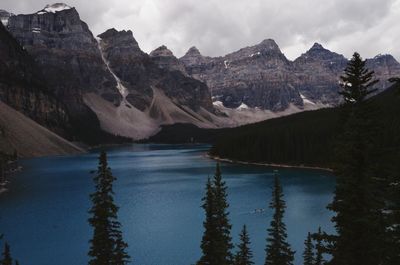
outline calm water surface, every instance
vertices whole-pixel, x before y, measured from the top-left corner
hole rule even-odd
[[[136,145],[108,148],[109,162],[114,174],[118,179],[115,184],[116,201],[120,207],[119,217],[123,227],[124,236],[129,245],[129,252],[133,259],[133,264],[142,265],[187,265],[194,264],[200,256],[200,243],[203,230],[202,224],[204,213],[200,207],[207,176],[212,176],[215,168],[215,162],[203,156],[208,146],[158,145]],[[20,264],[35,265],[79,265],[87,264],[88,241],[92,231],[87,222],[90,205],[89,196],[93,189],[90,171],[97,169],[97,153],[94,149],[91,153],[77,156],[40,158],[21,161],[24,169],[14,177],[7,193],[0,195],[0,231],[11,245],[13,256],[19,258]],[[243,223],[248,226],[257,265],[264,262],[265,240],[272,212],[267,207],[270,200],[274,168],[228,164],[222,163],[222,172],[229,188],[230,218],[233,225],[232,235],[236,244]],[[332,199],[334,187],[334,177],[327,172],[295,169],[279,169],[288,208],[285,216],[290,242],[296,253],[296,264],[300,264],[304,240],[308,231],[315,231],[320,226],[327,231],[333,230],[330,220],[331,214],[325,207]],[[267,208],[264,213],[252,213],[257,208]]]

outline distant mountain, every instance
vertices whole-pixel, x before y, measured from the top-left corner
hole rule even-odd
[[[210,88],[214,99],[222,102],[225,107],[236,108],[242,104],[244,104],[252,108],[259,108],[274,111],[281,111],[287,109],[290,105],[302,108],[304,104],[315,104],[319,107],[339,104],[338,87],[339,78],[347,64],[348,60],[342,55],[330,51],[316,43],[305,53],[292,62],[283,55],[278,46],[273,40],[268,39],[255,46],[247,47],[222,57],[203,57],[196,47],[192,47],[180,60],[185,66],[188,73],[195,78],[205,82]],[[382,80],[377,87],[382,91],[388,87],[387,78],[400,75],[400,65],[391,55],[387,56],[378,56],[368,60],[368,67],[376,72],[376,77]]]
[[[194,77],[207,83],[212,92],[214,99],[222,102],[226,107],[233,108],[237,108],[243,103],[252,109],[256,107],[274,111],[281,111],[287,109],[291,103],[296,106],[302,106],[303,102],[299,92],[292,84],[294,84],[293,67],[292,63],[283,55],[278,46],[273,40],[267,39],[257,45],[244,48],[223,57],[212,58],[208,57],[203,57],[197,49],[193,47],[180,59],[185,65],[188,73]]]
[[[120,136],[135,139],[144,139],[158,132],[162,126],[182,123],[204,128],[233,127],[308,110],[312,110],[338,104],[338,78],[347,63],[347,59],[316,44],[308,51],[293,62],[287,59],[273,39],[266,39],[257,45],[248,47],[221,57],[204,57],[194,46],[179,60],[167,47],[162,46],[147,54],[141,50],[131,31],[110,29],[95,38],[86,23],[82,21],[76,9],[63,3],[58,3],[46,6],[34,14],[14,15],[4,10],[0,11],[0,18],[16,43],[32,61],[24,68],[25,63],[15,64],[7,73],[23,75],[29,85],[37,83],[58,105],[54,107],[28,105],[44,103],[26,95],[11,99],[14,82],[3,99],[7,98],[10,105],[18,109],[24,109],[24,113],[45,126],[57,128],[64,124],[71,129],[69,138],[91,144],[123,140]],[[400,64],[389,55],[368,59],[368,64],[383,81],[390,77],[400,75]],[[6,65],[12,65],[12,59],[6,54],[3,59]],[[389,84],[385,80],[378,85],[383,91]],[[29,78],[30,69],[36,70],[35,78]],[[25,93],[25,88],[15,95]]]
[[[336,105],[339,101],[339,84],[338,86],[339,78],[346,66],[348,61],[344,56],[330,51],[324,48],[321,44],[315,43],[308,51],[299,57],[293,62],[294,68],[294,74],[297,79],[295,85],[303,95],[313,102],[321,102],[325,104]]]

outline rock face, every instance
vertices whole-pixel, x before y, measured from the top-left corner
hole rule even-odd
[[[97,42],[85,23],[81,21],[78,13],[75,9],[63,4],[47,5],[44,9],[34,14],[13,16],[9,19],[8,28],[11,33],[32,56],[36,62],[46,73],[44,77],[49,87],[53,89],[54,94],[63,100],[72,116],[76,116],[88,111],[82,101],[82,94],[88,92],[94,92],[100,95],[107,100],[117,105],[121,102],[121,96],[116,87],[116,82],[104,64],[99,50]]]
[[[302,102],[299,92],[294,85],[294,79],[292,75],[293,67],[291,63],[282,53],[277,45],[273,40],[268,39],[255,46],[247,47],[223,57],[212,58],[208,57],[203,57],[197,49],[193,46],[180,60],[184,63],[189,74],[196,78],[205,82],[210,88],[215,99],[223,102],[224,106],[232,108],[237,108],[243,103],[251,108],[256,107],[276,111],[280,111],[288,108],[290,104],[301,106]]]
[[[75,139],[94,144],[107,140],[108,136],[101,131],[99,121],[96,115],[84,102],[83,97],[84,93],[94,93],[115,105],[119,105],[123,98],[116,87],[116,81],[104,63],[96,40],[84,22],[80,20],[79,14],[75,9],[64,4],[53,4],[48,6],[34,14],[11,16],[8,22],[8,30],[32,57],[40,70],[44,73],[43,79],[52,94],[60,100],[66,107],[71,120],[73,136]]]
[[[369,69],[373,69],[376,75],[380,80],[379,86],[377,88],[381,91],[390,86],[391,84],[388,80],[389,78],[394,77],[399,77],[400,75],[400,65],[392,55],[386,54],[384,55],[378,55],[371,59],[367,59],[366,64],[366,65]]]
[[[214,58],[202,56],[197,48],[192,47],[180,60],[185,66],[188,73],[192,76],[207,83],[215,100],[221,101],[226,107],[235,108],[243,103],[250,107],[256,107],[276,112],[287,109],[290,104],[301,108],[306,102],[327,105],[339,104],[340,98],[338,94],[339,88],[338,84],[339,78],[347,64],[348,60],[344,56],[327,50],[316,42],[309,50],[294,61],[289,61],[282,53],[276,43],[272,40],[265,40],[259,44],[251,47],[247,47],[223,57]],[[367,60],[367,66],[376,72],[376,77],[382,80],[378,86],[383,91],[388,85],[387,78],[400,75],[399,64],[393,57],[386,55]]]
[[[173,54],[167,47],[163,45],[156,49],[149,54],[152,59],[160,68],[165,69],[172,71],[179,71],[185,75],[187,76],[188,75],[185,68],[185,65],[176,58]]]
[[[113,28],[97,36],[101,39],[100,43],[104,56],[110,67],[126,88],[126,100],[135,107],[143,111],[149,108],[152,104],[154,89],[159,89],[177,105],[185,106],[195,111],[203,108],[213,113],[213,107],[209,90],[205,84],[184,74],[184,68],[173,54],[163,46],[149,55],[141,51],[131,31],[117,31]]]
[[[42,74],[29,54],[19,44],[4,27],[0,22],[0,100],[34,120],[42,125],[47,127],[63,135],[65,135],[69,125],[69,118],[65,106],[52,95],[45,82]]]
[[[100,46],[103,57],[110,70],[121,80],[123,85],[126,89],[126,91],[122,91],[128,102],[140,110],[145,110],[150,104],[152,99],[153,93],[150,83],[150,79],[147,70],[149,64],[151,63],[148,55],[141,51],[137,42],[134,38],[131,31],[118,31],[114,29],[110,29],[98,36],[100,39]]]
[[[322,45],[315,43],[307,52],[303,54],[294,61],[294,74],[297,76],[296,85],[303,95],[310,100],[316,102],[333,105],[339,103],[339,86],[338,84],[339,78],[346,66],[348,61],[344,56],[330,51],[322,47]]]

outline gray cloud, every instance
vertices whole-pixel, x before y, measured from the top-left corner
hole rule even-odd
[[[148,52],[165,43],[177,56],[182,56],[190,46],[197,46],[204,55],[216,56],[223,55],[243,47],[256,44],[267,38],[274,38],[288,58],[293,59],[303,53],[315,42],[319,42],[329,49],[343,54],[348,57],[355,51],[359,51],[364,57],[372,57],[380,53],[390,53],[400,60],[400,24],[397,20],[400,16],[400,0],[333,0],[329,1],[313,0],[247,0],[134,0],[98,0],[94,1],[80,0],[70,0],[66,3],[76,7],[83,20],[87,22],[95,35],[113,27],[120,29],[131,29],[143,50]],[[49,0],[1,0],[0,8],[16,13],[31,13],[43,8]]]

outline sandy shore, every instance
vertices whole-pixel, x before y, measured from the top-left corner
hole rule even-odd
[[[234,160],[230,159],[222,158],[216,156],[212,156],[206,153],[206,157],[218,161],[230,163],[248,165],[253,165],[270,167],[287,168],[296,168],[303,169],[320,170],[324,171],[333,172],[333,170],[329,168],[317,167],[308,166],[296,165],[279,164],[269,163],[264,163],[250,162]]]

